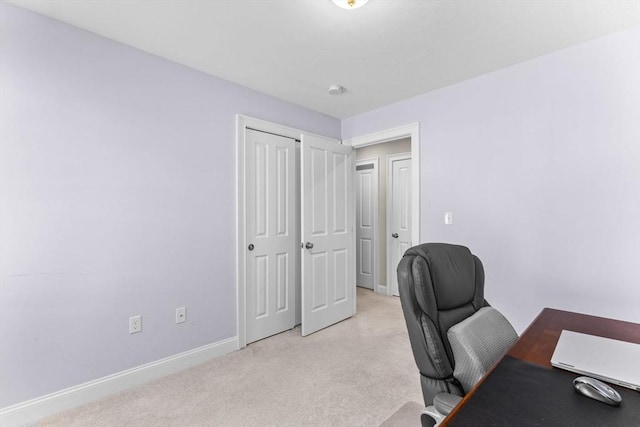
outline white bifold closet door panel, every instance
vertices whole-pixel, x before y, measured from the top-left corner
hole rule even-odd
[[[353,148],[340,144],[336,141],[314,136],[303,135],[301,143],[301,167],[302,237],[305,246],[302,251],[302,336],[307,335],[352,316],[355,312],[355,281],[356,277],[355,258],[355,201],[353,185]]]
[[[247,245],[246,296],[246,335],[248,343],[273,335],[294,327],[295,319],[295,278],[297,253],[300,249],[296,237],[295,222],[296,208],[295,177],[296,148],[294,139],[247,129],[245,154],[246,188],[246,237]]]

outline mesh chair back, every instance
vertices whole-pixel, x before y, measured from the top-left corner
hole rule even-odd
[[[518,335],[509,322],[499,311],[491,307],[484,307],[470,317],[451,327],[447,334],[453,353],[455,366],[453,375],[460,383],[465,393],[469,392],[491,367],[518,339]]]

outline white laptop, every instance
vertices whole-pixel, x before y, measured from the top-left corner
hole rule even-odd
[[[640,391],[640,344],[633,343],[570,331],[563,330],[551,359],[551,364],[556,367],[584,375],[593,377],[614,384]]]

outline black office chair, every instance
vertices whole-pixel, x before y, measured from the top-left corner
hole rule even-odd
[[[507,320],[484,299],[484,271],[481,261],[464,246],[440,243],[427,243],[408,249],[397,267],[399,292],[414,357],[419,370],[423,395],[426,407],[422,417],[423,425],[437,425],[497,360],[518,338],[516,332]],[[431,417],[434,421],[427,419],[425,415]]]

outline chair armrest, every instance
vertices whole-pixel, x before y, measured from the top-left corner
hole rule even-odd
[[[444,415],[448,415],[453,409],[462,399],[463,397],[452,394],[443,392],[435,395],[434,399],[433,404],[436,410],[440,413]]]

